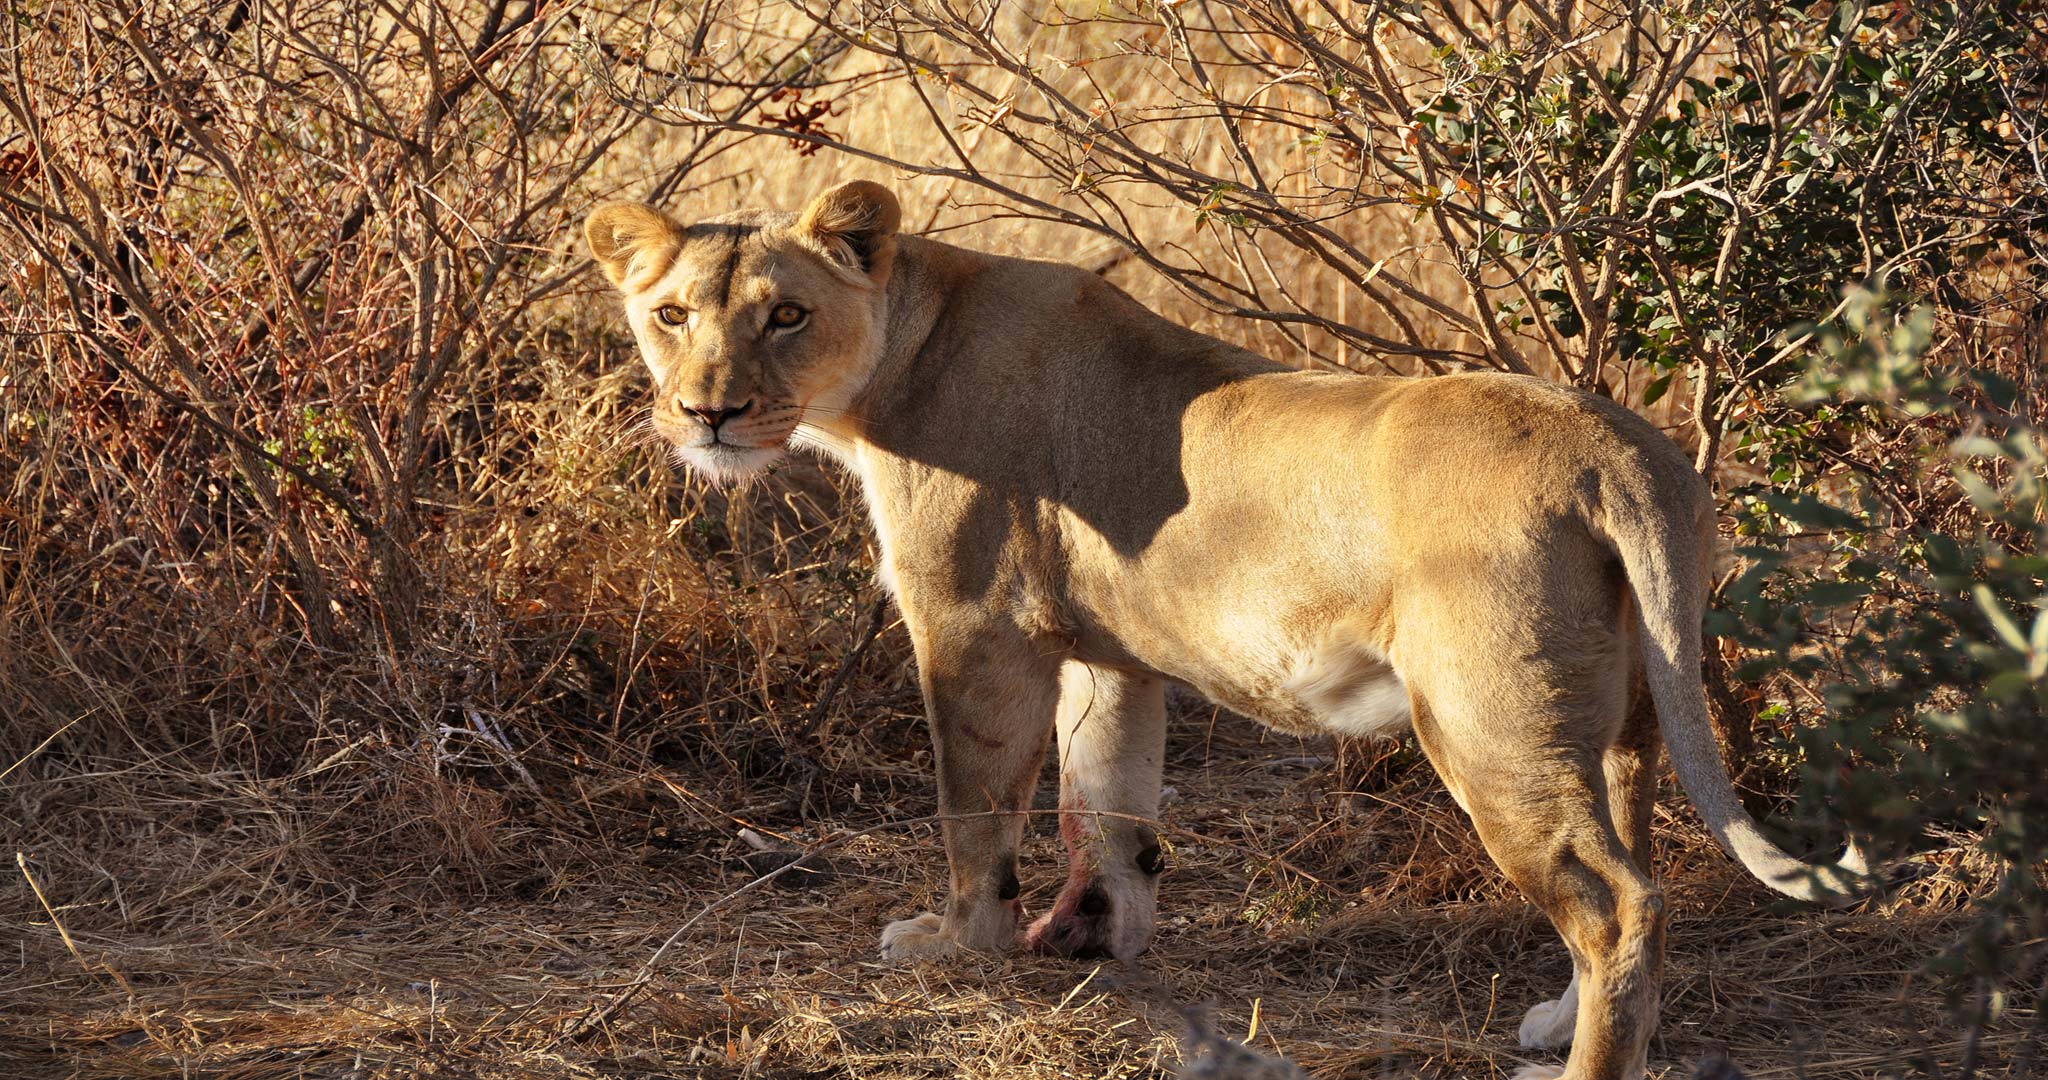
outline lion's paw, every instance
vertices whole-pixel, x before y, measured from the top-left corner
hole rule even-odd
[[[1571,1044],[1575,1032],[1578,1003],[1577,983],[1576,978],[1559,999],[1534,1005],[1527,1013],[1519,1028],[1518,1036],[1521,1047],[1536,1049],[1559,1049]]]
[[[891,922],[884,929],[881,936],[881,954],[884,961],[903,961],[952,956],[958,949],[953,941],[942,934],[942,918],[939,914],[927,912],[910,919]]]
[[[1554,1080],[1564,1074],[1565,1070],[1563,1066],[1545,1065],[1529,1065],[1523,1067],[1512,1075],[1511,1080]]]

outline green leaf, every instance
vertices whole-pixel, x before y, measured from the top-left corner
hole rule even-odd
[[[1862,3],[1852,2],[1839,4],[1832,20],[1835,32],[1839,35],[1845,36],[1852,32],[1862,18],[1866,5]]]
[[[1963,550],[1952,537],[1937,533],[1929,536],[1927,542],[1927,559],[1929,567],[1938,575],[1961,575],[1968,574],[1970,563]]]
[[[2030,687],[2032,680],[2024,670],[2012,669],[1995,674],[1985,683],[1985,692],[1987,696],[1996,700],[2011,700],[2022,694]]]
[[[1957,456],[1966,457],[2000,457],[2005,455],[2005,448],[1995,440],[1979,435],[1966,435],[1955,440],[1951,445],[1952,452]]]
[[[2048,674],[2048,607],[2044,607],[2037,615],[2030,635],[2028,673],[2031,678],[2037,680]]]
[[[1767,657],[1747,661],[1733,668],[1730,675],[1737,680],[1752,681],[1774,673],[1779,669],[1780,665],[1776,659]]]
[[[1978,509],[1988,514],[1996,515],[2003,508],[2003,501],[1997,489],[1972,470],[1957,465],[1953,471],[1958,484]]]
[[[1779,515],[1804,528],[1820,530],[1853,529],[1862,527],[1864,522],[1842,509],[1823,502],[1809,495],[1772,492],[1760,492],[1757,497]]]
[[[1752,598],[1760,596],[1764,585],[1785,559],[1781,553],[1773,551],[1767,555],[1758,557],[1757,561],[1723,591],[1731,598]]]
[[[1804,594],[1804,598],[1808,603],[1820,607],[1837,607],[1865,598],[1872,591],[1866,582],[1837,580],[1817,583],[1809,587]]]
[[[1651,381],[1645,388],[1641,404],[1646,407],[1661,399],[1667,392],[1676,373],[1675,369],[1659,376]]]
[[[1980,583],[1973,587],[1972,592],[1979,606],[2000,638],[2017,651],[2025,654],[2029,649],[2028,639],[2012,615],[2008,612],[1988,585]]]

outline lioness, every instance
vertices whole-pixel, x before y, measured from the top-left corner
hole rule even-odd
[[[880,935],[883,956],[901,960],[1023,945],[1065,953],[1138,954],[1152,937],[1161,852],[1154,833],[1163,757],[1163,680],[1174,679],[1281,730],[1368,736],[1411,728],[1497,863],[1555,922],[1576,971],[1560,999],[1532,1007],[1519,1031],[1526,1047],[1573,1046],[1564,1074],[1585,1079],[1641,1076],[1657,1005],[1665,905],[1647,865],[1661,729],[1680,779],[1723,848],[1776,890],[1811,900],[1842,900],[1857,889],[1861,859],[1808,867],[1772,845],[1739,805],[1712,741],[1699,676],[1703,586],[1714,539],[1713,500],[1681,451],[1652,426],[1613,402],[1529,378],[1481,373],[1412,380],[1297,371],[1164,321],[1092,273],[899,235],[899,202],[874,182],[827,190],[797,215],[747,211],[687,226],[646,205],[605,205],[587,221],[589,249],[617,288],[658,391],[652,422],[683,459],[723,484],[758,473],[794,443],[822,450],[859,477],[880,543],[880,569],[912,637],[933,736],[951,889],[945,912],[890,923]],[[1016,854],[1048,738],[1057,737],[1061,767],[1061,828],[1072,870],[1056,901],[1021,934]]]

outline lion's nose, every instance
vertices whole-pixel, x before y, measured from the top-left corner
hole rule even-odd
[[[715,432],[724,421],[743,413],[754,404],[750,401],[734,407],[703,407],[678,404],[681,410],[695,416],[711,430]]]

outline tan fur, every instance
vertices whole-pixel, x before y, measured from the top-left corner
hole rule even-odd
[[[791,441],[823,449],[860,477],[883,551],[881,568],[910,629],[934,736],[951,890],[946,911],[891,924],[881,935],[886,957],[915,958],[1016,946],[1130,956],[1150,941],[1160,850],[1144,821],[1156,815],[1164,730],[1162,679],[1175,680],[1284,729],[1384,733],[1409,724],[1498,864],[1554,921],[1575,960],[1571,992],[1532,1010],[1521,1035],[1528,1046],[1574,1045],[1565,1073],[1576,1078],[1641,1076],[1657,1004],[1664,902],[1645,864],[1660,728],[1683,783],[1726,848],[1778,889],[1816,899],[1842,899],[1855,883],[1854,866],[1805,867],[1768,844],[1736,802],[1710,737],[1698,677],[1700,607],[1713,538],[1713,502],[1683,454],[1647,423],[1611,402],[1534,380],[1493,374],[1408,380],[1297,372],[1161,320],[1099,278],[1070,267],[983,254],[894,233],[901,211],[886,189],[857,182],[829,191],[798,216],[750,212],[686,228],[643,206],[604,207],[588,225],[593,252],[625,294],[628,316],[658,383],[657,422],[690,461],[726,481],[762,468]],[[1039,764],[1056,737],[1062,762],[1062,831],[1073,860],[1068,884],[1046,915],[1020,933],[1015,858]],[[772,332],[764,313],[790,299],[811,311],[801,332]],[[714,442],[695,412],[746,406]],[[686,327],[666,328],[652,314],[676,302],[694,309]]]

